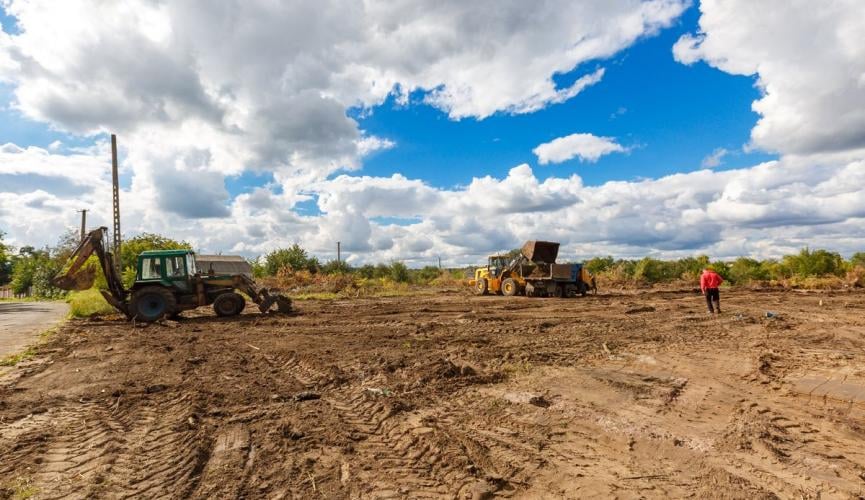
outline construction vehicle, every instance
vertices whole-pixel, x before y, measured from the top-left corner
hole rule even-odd
[[[107,228],[101,227],[88,233],[74,251],[63,271],[52,279],[53,285],[66,290],[81,290],[91,288],[95,280],[96,270],[91,266],[85,266],[89,257],[95,254],[107,282],[107,290],[99,290],[107,302],[132,320],[151,322],[167,317],[172,318],[187,310],[210,304],[218,316],[232,316],[242,313],[246,302],[242,292],[255,302],[262,313],[270,311],[274,305],[279,312],[287,313],[292,311],[291,299],[259,286],[245,273],[217,274],[212,269],[204,270],[198,268],[194,252],[190,250],[156,250],[144,251],[138,256],[136,278],[131,288],[125,289],[113,260],[114,256],[106,248]]]
[[[491,293],[508,296],[523,295],[534,297],[546,296],[563,297],[571,297],[579,294],[585,296],[589,290],[596,290],[595,280],[582,264],[555,264],[560,244],[556,242],[540,241],[533,240],[525,243],[517,256],[513,258],[501,254],[489,256],[487,266],[476,269],[474,279],[469,281],[478,295],[485,295]]]

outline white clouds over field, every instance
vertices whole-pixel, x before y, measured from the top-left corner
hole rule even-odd
[[[552,163],[560,163],[576,157],[588,162],[595,162],[602,156],[616,152],[625,152],[626,148],[616,143],[614,138],[606,137],[600,137],[587,133],[574,133],[537,146],[533,151],[541,165]]]
[[[121,135],[124,174],[130,181],[122,196],[126,231],[155,231],[190,240],[205,250],[238,251],[253,255],[296,241],[325,256],[339,239],[355,261],[401,259],[427,264],[440,255],[449,265],[471,261],[487,251],[510,248],[527,237],[562,240],[570,255],[710,252],[718,256],[779,254],[807,244],[849,251],[862,248],[865,211],[865,48],[865,2],[840,0],[815,7],[811,2],[702,1],[699,32],[684,37],[670,50],[684,64],[708,64],[728,73],[756,75],[764,95],[752,105],[760,117],[753,129],[750,147],[781,153],[781,160],[739,170],[701,170],[637,182],[613,182],[587,188],[579,177],[538,177],[529,165],[516,165],[504,178],[478,177],[465,186],[442,188],[398,174],[388,177],[361,175],[364,158],[378,150],[401,147],[390,138],[370,136],[346,111],[371,109],[393,95],[407,104],[410,92],[423,90],[424,100],[452,119],[484,119],[496,113],[529,114],[573,97],[587,87],[604,85],[604,60],[676,21],[689,2],[682,0],[560,1],[526,2],[375,2],[163,1],[10,0],[4,5],[18,19],[20,34],[0,33],[0,81],[13,90],[13,107],[24,116],[85,138],[114,131]],[[0,147],[0,225],[17,244],[54,242],[74,209],[91,208],[94,223],[108,213],[107,148],[99,142],[90,150],[74,152],[9,144]],[[540,165],[579,158],[587,162],[627,149],[613,139],[583,131],[540,145],[534,150]],[[225,186],[226,178],[247,172],[272,174],[274,182],[232,198]],[[574,82],[558,88],[552,76],[576,69]],[[301,202],[318,205],[312,216],[297,207]]]

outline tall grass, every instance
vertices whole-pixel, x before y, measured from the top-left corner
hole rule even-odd
[[[67,301],[70,305],[69,317],[80,318],[90,317],[96,315],[110,314],[117,311],[109,304],[105,300],[97,289],[92,288],[87,290],[70,292],[67,297]]]

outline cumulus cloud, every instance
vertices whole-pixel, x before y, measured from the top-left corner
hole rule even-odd
[[[587,133],[574,133],[537,146],[532,152],[537,156],[539,164],[560,163],[578,157],[583,161],[595,162],[602,156],[616,152],[625,152],[626,148],[615,142],[615,138],[607,137],[600,137]]]
[[[125,189],[121,194],[124,227],[130,232],[158,231],[193,242],[201,250],[237,252],[252,256],[297,242],[324,258],[333,256],[337,240],[355,264],[398,259],[419,265],[433,263],[440,255],[447,266],[480,261],[485,253],[510,249],[526,239],[549,239],[563,242],[562,258],[580,258],[597,254],[679,256],[701,251],[721,258],[746,254],[768,257],[806,246],[827,246],[849,253],[862,246],[865,217],[865,162],[819,163],[797,157],[789,157],[748,168],[722,171],[702,170],[636,182],[618,181],[586,187],[579,176],[539,178],[528,164],[514,166],[505,177],[480,176],[464,187],[442,189],[398,174],[388,177],[342,175],[308,185],[306,195],[317,201],[319,214],[303,216],[294,212],[294,196],[263,187],[226,202],[203,181],[202,196],[208,193],[217,203],[212,210],[226,216],[203,218],[185,212],[184,193],[178,192],[177,210],[156,212]],[[52,242],[73,220],[74,210],[90,207],[94,225],[108,223],[99,214],[110,214],[107,180],[96,176],[101,192],[13,192],[5,190],[0,194],[0,213],[17,215],[3,220],[14,244]],[[57,170],[106,163],[104,151],[93,151],[90,157],[70,157],[36,149],[7,146],[3,165],[21,165],[24,158],[47,156]],[[375,222],[379,218],[399,217],[403,225]],[[184,165],[195,165],[196,158],[186,158]],[[205,200],[195,206],[210,207]]]
[[[751,133],[752,146],[785,154],[805,155],[860,150],[865,147],[865,86],[862,82],[865,71],[865,45],[862,41],[865,30],[865,2],[858,0],[840,0],[817,5],[806,0],[771,0],[756,2],[748,0],[703,0],[700,4],[699,33],[685,35],[674,45],[673,52],[676,59],[686,65],[702,61],[730,74],[755,75],[763,96],[752,104],[760,118]]]

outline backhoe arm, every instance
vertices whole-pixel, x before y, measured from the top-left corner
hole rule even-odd
[[[107,227],[100,227],[87,234],[70,257],[68,266],[64,266],[64,270],[51,279],[52,284],[62,289],[69,290],[84,290],[92,287],[95,280],[95,270],[88,268],[81,269],[91,255],[96,254],[108,286],[108,291],[99,290],[110,304],[128,316],[128,309],[125,302],[126,293],[114,266],[111,261],[111,253],[106,251],[103,241],[107,231]]]

